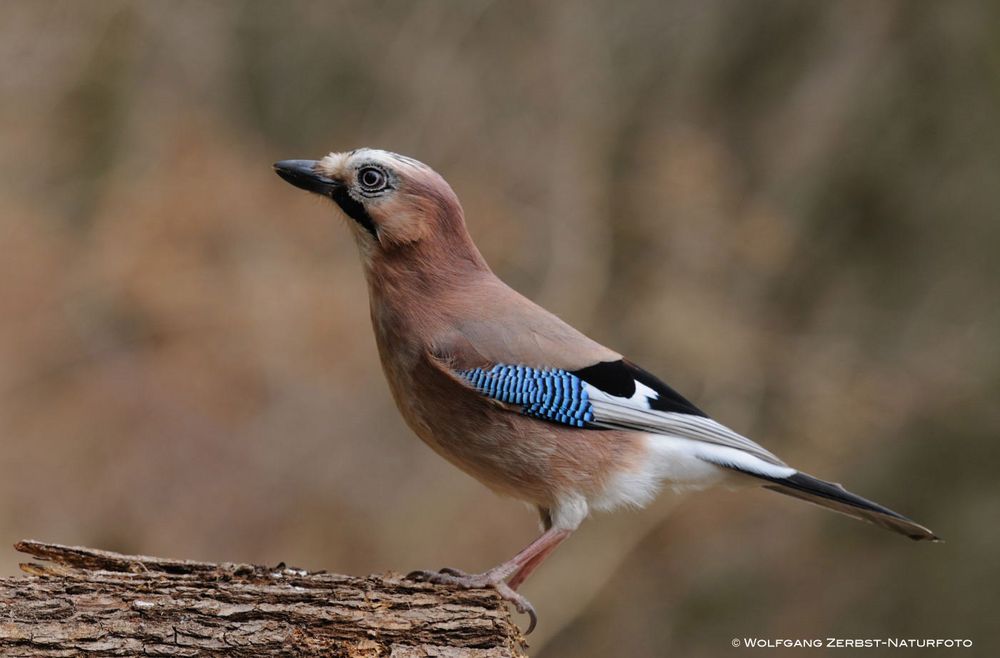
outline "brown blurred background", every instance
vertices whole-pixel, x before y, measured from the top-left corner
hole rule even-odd
[[[665,378],[710,412],[809,472],[841,482],[934,528],[948,543],[921,545],[771,493],[710,492],[590,521],[524,588],[542,614],[534,656],[733,656],[732,637],[967,637],[977,645],[961,655],[995,655],[1000,592],[1000,489],[996,482],[1000,404],[1000,10],[995,3],[674,1],[488,2],[7,2],[0,13],[0,547],[25,537],[176,557],[291,564],[358,574],[448,565],[481,570],[511,555],[534,535],[536,519],[520,503],[499,499],[424,448],[398,419],[379,370],[355,248],[332,207],[281,182],[270,163],[371,144],[417,157],[442,172],[463,199],[471,232],[495,270],[513,286]],[[1,549],[0,574],[16,573],[17,555]]]

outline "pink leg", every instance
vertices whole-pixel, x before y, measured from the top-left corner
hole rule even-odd
[[[491,570],[491,572],[503,573],[501,577],[505,580],[509,577],[516,576],[526,569],[529,565],[533,565],[532,570],[563,541],[569,536],[570,530],[554,529],[549,529],[525,548],[508,561]]]
[[[523,564],[520,568],[507,582],[509,586],[512,590],[516,590],[533,572],[555,549],[559,544],[569,536],[569,531],[564,531],[564,534],[556,541],[550,545]]]
[[[511,559],[481,574],[466,574],[453,569],[443,569],[439,572],[416,571],[407,575],[408,579],[455,585],[466,589],[481,588],[493,588],[506,600],[514,604],[519,612],[529,614],[530,622],[525,634],[530,634],[536,625],[537,617],[533,607],[524,597],[513,590],[563,541],[570,535],[571,531],[562,529],[549,529]]]

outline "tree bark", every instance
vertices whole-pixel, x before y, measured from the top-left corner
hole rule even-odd
[[[21,564],[28,577],[0,578],[0,656],[239,656],[317,655],[358,658],[391,657],[491,658],[523,657],[524,638],[511,620],[503,601],[491,590],[459,590],[441,586],[406,581],[395,575],[359,577],[306,571],[285,566],[267,567],[243,564],[219,564],[125,555],[92,549],[24,541],[14,547],[45,562]]]

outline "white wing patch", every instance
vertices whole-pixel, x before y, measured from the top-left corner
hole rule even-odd
[[[639,381],[635,381],[635,393],[629,398],[614,396],[587,382],[584,387],[591,404],[594,418],[591,423],[597,426],[618,429],[632,429],[667,436],[698,441],[743,451],[769,464],[777,466],[786,466],[781,460],[751,440],[707,417],[683,413],[661,411],[651,408],[650,402],[659,398],[657,392]]]

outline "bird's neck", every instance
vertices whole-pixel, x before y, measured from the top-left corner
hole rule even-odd
[[[432,341],[435,333],[467,295],[463,293],[496,278],[471,240],[449,242],[420,242],[375,254],[365,265],[374,328],[380,341]]]
[[[493,276],[492,271],[468,235],[464,234],[447,239],[442,236],[434,240],[425,240],[371,253],[365,259],[365,273],[372,299],[378,294],[388,300],[401,300],[404,304],[433,300],[438,296],[467,285],[470,280]]]

